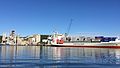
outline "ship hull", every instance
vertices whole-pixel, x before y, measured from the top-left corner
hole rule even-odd
[[[50,46],[53,46],[54,47],[120,48],[120,43],[65,43],[65,44],[52,44],[52,45],[50,45]],[[49,46],[49,45],[48,46]]]
[[[92,46],[88,45],[90,46],[85,45],[83,46],[79,45],[81,46],[71,45],[66,45],[68,46],[64,45],[51,45],[49,46],[58,47],[80,47],[93,48],[120,48],[120,46],[108,46],[110,45],[106,46],[93,46],[91,45]]]

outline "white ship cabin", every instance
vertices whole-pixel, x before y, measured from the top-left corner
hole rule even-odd
[[[65,42],[63,41],[64,35],[62,34],[54,33],[51,38],[52,38],[52,42],[50,43],[55,44],[63,44]]]

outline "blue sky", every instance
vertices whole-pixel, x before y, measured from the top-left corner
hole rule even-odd
[[[73,20],[70,31],[70,34],[89,33],[98,33],[112,35],[120,35],[120,0],[0,0],[0,34],[1,34],[4,32],[8,33],[9,31],[13,29],[16,30],[17,33],[23,36],[33,34],[39,33],[40,34],[50,34],[55,30],[61,33],[66,33],[70,22],[71,17]]]

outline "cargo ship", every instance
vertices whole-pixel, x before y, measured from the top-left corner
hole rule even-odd
[[[99,48],[120,48],[120,39],[116,37],[111,38],[111,40],[109,37],[107,41],[105,38],[101,37],[96,37],[101,39],[100,40],[100,41],[95,42],[95,41],[88,42],[82,41],[83,42],[79,41],[70,41],[68,36],[67,39],[68,37],[68,39],[67,43],[65,40],[64,42],[64,38],[66,38],[64,34],[53,33],[55,34],[51,35],[51,37],[48,37],[48,46],[51,45],[49,46],[62,47],[86,47]]]

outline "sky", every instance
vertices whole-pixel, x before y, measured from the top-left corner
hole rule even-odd
[[[89,34],[87,33],[110,35],[120,35],[120,0],[0,0],[0,34],[2,35],[3,32],[8,33],[8,35],[11,30],[15,30],[18,35],[24,36],[34,34],[52,34],[53,31],[56,31],[60,33],[64,33],[68,32],[69,25],[72,19],[71,27],[69,33],[70,34],[72,35],[77,34]]]

